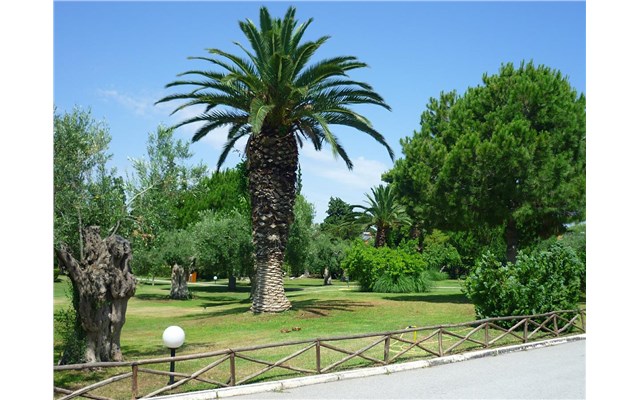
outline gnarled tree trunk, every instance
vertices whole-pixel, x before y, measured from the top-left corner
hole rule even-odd
[[[328,267],[325,267],[323,275],[324,281],[324,285],[332,285],[332,280],[330,271]]]
[[[170,295],[168,296],[172,299],[177,299],[182,300],[191,298],[187,286],[189,275],[189,268],[185,268],[177,264],[173,264],[172,271],[171,282],[172,280]]]
[[[294,217],[293,208],[296,194],[295,190],[298,155],[297,144],[294,135],[278,136],[274,130],[250,138],[248,144],[248,172],[252,211],[252,234],[255,253],[255,277],[252,281],[252,305],[251,310],[255,313],[284,311],[292,307],[285,294],[282,267],[290,227]]]
[[[129,264],[132,255],[130,243],[120,236],[114,235],[101,239],[100,228],[96,226],[83,228],[84,256],[80,262],[75,259],[65,244],[56,250],[56,255],[62,266],[66,271],[79,297],[76,311],[80,319],[86,338],[85,362],[114,361],[121,361],[120,334],[124,324],[128,300],[135,294],[136,281]]]

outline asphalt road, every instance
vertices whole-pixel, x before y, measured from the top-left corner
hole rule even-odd
[[[344,380],[300,387],[282,391],[230,397],[232,399],[407,399],[584,399],[586,395],[585,384],[585,339],[568,343],[448,364],[396,373]]]

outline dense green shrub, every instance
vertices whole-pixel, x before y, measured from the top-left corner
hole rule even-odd
[[[586,290],[586,223],[582,223],[570,227],[564,234],[557,237],[554,237],[542,243],[539,247],[546,248],[550,246],[551,244],[556,243],[572,248],[578,257],[583,262],[583,267],[581,275],[581,289],[584,293]]]
[[[372,290],[373,292],[384,293],[408,293],[415,292],[414,280],[410,277],[406,275],[399,275],[393,276],[389,274],[385,273],[376,280],[373,285]]]
[[[428,290],[430,285],[422,283],[416,286],[416,281],[428,279],[428,275],[423,273],[426,269],[426,265],[421,254],[403,247],[393,249],[386,247],[374,247],[357,241],[349,248],[341,265],[350,278],[359,282],[362,291],[375,291],[382,289],[386,292],[393,291],[411,292]],[[408,285],[407,280],[413,282]],[[376,284],[381,279],[380,283]]]
[[[62,346],[62,350],[59,361],[60,364],[73,364],[85,362],[86,341],[86,337],[77,314],[76,309],[79,299],[79,292],[75,290],[71,281],[68,281],[66,295],[71,301],[71,305],[64,309],[59,310],[54,313],[54,331],[56,336],[61,340]]]
[[[454,247],[447,243],[433,243],[425,246],[423,250],[423,257],[425,260],[427,266],[430,270],[445,272],[452,278],[456,278],[462,273],[462,262],[459,253]]]
[[[584,265],[570,247],[555,243],[544,250],[539,250],[528,253],[519,252],[516,263],[503,264],[492,252],[485,253],[477,262],[464,283],[464,292],[473,303],[478,318],[485,318],[516,315],[526,315],[544,313],[557,310],[575,309],[579,300],[580,290],[580,278]]]
[[[63,364],[72,364],[85,362],[86,341],[77,321],[75,309],[72,307],[56,311],[54,315],[54,326],[56,335],[62,340],[62,351],[60,358]]]
[[[428,268],[423,272],[426,276],[426,280],[427,279],[430,281],[442,281],[448,279],[449,279],[449,274],[445,272],[443,272],[429,268]]]

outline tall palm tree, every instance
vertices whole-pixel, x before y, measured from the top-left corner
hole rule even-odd
[[[180,122],[176,127],[193,123],[204,123],[193,135],[193,142],[197,141],[218,127],[229,126],[229,132],[217,165],[219,169],[236,142],[243,137],[248,137],[245,152],[248,163],[249,187],[251,198],[255,263],[252,311],[256,313],[284,311],[292,306],[285,295],[281,268],[289,227],[292,222],[299,148],[308,139],[318,151],[327,142],[334,155],[342,158],[350,170],[353,166],[344,149],[328,127],[335,124],[347,126],[366,133],[384,146],[393,160],[393,151],[382,136],[367,119],[349,108],[353,104],[371,104],[391,109],[369,84],[349,79],[346,72],[367,66],[352,56],[342,56],[325,59],[309,65],[310,58],[329,37],[324,36],[315,41],[301,42],[302,38],[312,19],[300,24],[295,18],[295,8],[289,7],[283,20],[272,18],[266,8],[261,7],[259,28],[250,20],[238,23],[250,45],[250,50],[236,42],[244,55],[238,56],[216,49],[209,49],[210,57],[191,57],[214,64],[219,71],[191,70],[179,75],[197,77],[169,83],[166,87],[187,86],[189,91],[164,97],[158,103],[176,100],[186,101],[173,112],[189,107],[205,105],[204,113]]]
[[[394,227],[411,224],[411,220],[406,212],[405,208],[398,203],[397,197],[390,186],[380,185],[371,189],[373,196],[366,194],[368,206],[356,205],[352,206],[353,212],[351,216],[351,222],[361,226],[366,230],[374,226],[376,231],[374,246],[379,247],[384,246],[390,230]]]

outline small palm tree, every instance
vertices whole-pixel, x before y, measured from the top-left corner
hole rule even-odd
[[[380,185],[371,189],[373,196],[366,194],[368,206],[356,205],[352,206],[353,212],[351,216],[352,223],[361,226],[366,230],[374,226],[376,233],[374,246],[379,247],[384,246],[390,230],[395,227],[411,224],[411,220],[403,206],[399,204],[396,196],[389,185],[386,186]]]
[[[373,128],[369,120],[347,107],[354,104],[371,104],[391,109],[369,84],[348,79],[347,71],[367,66],[352,56],[333,57],[309,65],[310,58],[329,37],[324,36],[315,41],[302,42],[302,37],[312,20],[298,25],[293,6],[288,9],[283,19],[273,19],[263,6],[260,10],[260,28],[249,20],[240,23],[240,28],[248,40],[250,49],[236,43],[245,55],[238,56],[215,49],[209,49],[210,57],[191,57],[212,63],[221,71],[193,70],[180,74],[198,77],[170,82],[167,87],[184,86],[191,87],[185,92],[164,97],[158,103],[177,100],[186,101],[173,112],[192,106],[205,106],[204,113],[180,122],[176,127],[193,123],[203,123],[193,136],[193,142],[197,141],[215,129],[224,126],[229,127],[226,143],[218,161],[218,169],[240,138],[248,137],[245,152],[248,163],[249,189],[251,197],[255,267],[252,310],[257,313],[282,311],[292,307],[284,292],[281,266],[292,220],[299,152],[298,146],[308,139],[318,151],[327,142],[334,155],[342,158],[350,170],[354,166],[329,126],[334,124],[348,126],[365,133],[386,147],[393,160],[393,152],[381,134]]]

